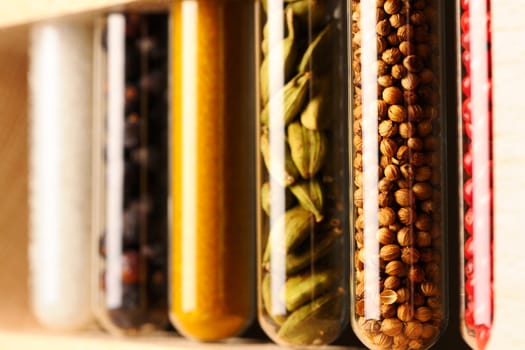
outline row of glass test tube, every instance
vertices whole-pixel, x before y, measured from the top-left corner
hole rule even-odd
[[[276,343],[288,345],[320,345],[332,343],[350,324],[361,341],[370,349],[430,349],[448,323],[447,240],[458,239],[464,244],[462,278],[462,332],[472,349],[483,349],[488,341],[493,318],[492,267],[493,215],[492,192],[491,73],[490,14],[488,1],[457,3],[459,75],[460,208],[462,223],[457,231],[447,232],[447,173],[457,168],[446,158],[447,116],[445,108],[444,7],[440,0],[300,0],[294,1],[174,0],[171,13],[112,13],[92,23],[57,22],[36,24],[32,29],[30,78],[31,104],[31,197],[31,278],[33,311],[47,327],[76,329],[86,327],[94,316],[107,331],[119,334],[138,334],[165,329],[170,320],[180,333],[195,340],[212,341],[240,335],[257,313],[260,325]]]

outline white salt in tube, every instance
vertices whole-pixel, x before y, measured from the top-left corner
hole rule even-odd
[[[31,299],[33,311],[40,323],[49,328],[72,330],[85,327],[91,321],[90,300],[90,251],[91,157],[92,76],[92,25],[77,23],[52,22],[33,25],[31,30],[30,67],[29,76],[30,100],[30,270]]]

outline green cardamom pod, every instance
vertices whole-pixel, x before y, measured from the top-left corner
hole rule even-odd
[[[325,234],[316,234],[316,238],[312,244],[305,247],[300,247],[303,249],[297,249],[287,254],[286,259],[286,274],[294,274],[309,266],[323,257],[329,252],[338,238],[341,234],[341,231],[333,230]]]
[[[337,276],[336,271],[327,269],[327,270],[317,272],[313,274],[309,272],[304,274],[294,276],[288,279],[284,287],[281,291],[281,300],[284,300],[288,310],[292,312],[304,304],[322,294],[332,286],[334,285],[337,280]]]
[[[261,206],[267,215],[270,215],[270,185],[267,181],[261,187],[260,195],[261,199]]]
[[[266,248],[263,257],[263,263],[269,262],[271,253],[281,251],[284,259],[287,253],[295,248],[302,243],[305,239],[309,237],[314,227],[314,218],[311,212],[299,205],[288,210],[272,224]]]
[[[293,122],[288,127],[288,142],[290,146],[291,157],[301,176],[305,179],[309,179],[316,175],[322,166],[326,155],[327,141],[326,136],[321,132],[308,129],[302,126],[300,122]]]
[[[308,72],[296,76],[292,79],[278,92],[271,98],[260,113],[260,120],[262,124],[273,128],[286,126],[293,120],[302,109],[309,91],[311,76],[312,75]]]
[[[323,195],[321,187],[318,181],[312,180],[308,181],[297,182],[290,187],[290,191],[294,194],[300,204],[306,209],[313,213],[315,217],[317,222],[321,222],[323,219]]]
[[[263,104],[267,103],[271,96],[277,93],[282,86],[282,81],[286,82],[291,78],[295,68],[297,56],[297,47],[295,37],[293,10],[286,10],[285,15],[288,34],[279,44],[268,48],[268,32],[262,43],[262,49],[266,56],[263,61],[260,68],[260,93]],[[282,79],[270,79],[281,71],[269,70],[270,60],[275,65],[282,68]],[[269,29],[265,26],[267,33]]]
[[[339,334],[341,330],[342,322],[343,292],[336,292],[324,295],[301,307],[292,313],[282,325],[277,335],[282,339],[295,345],[302,345],[325,344],[335,339]]]
[[[276,152],[271,152],[268,133],[263,132],[260,139],[260,148],[266,167],[273,178],[285,187],[290,185],[295,182],[296,179],[300,177],[299,173],[291,157],[291,153],[288,145],[284,140],[284,136],[282,142],[278,145],[284,148],[284,159],[278,158]]]
[[[273,185],[278,187],[272,190],[278,194],[277,200],[281,201],[285,201],[285,208],[288,209],[294,205],[295,201],[295,197],[291,194],[289,190],[281,186]],[[260,198],[261,196],[261,204],[262,208],[269,217],[270,215],[270,204],[272,201],[270,197],[270,182],[265,182],[261,187]]]
[[[289,3],[288,8],[292,9],[294,14],[303,24],[309,28],[317,28],[326,20],[328,13],[326,3],[326,1],[320,0],[300,0]]]
[[[262,300],[264,308],[266,312],[278,325],[282,325],[286,318],[286,316],[281,314],[277,315],[272,312],[272,301],[271,282],[270,275],[266,274],[263,278],[262,282],[261,291]],[[283,308],[284,310],[284,303]]]
[[[335,21],[331,21],[317,36],[310,44],[299,63],[298,70],[301,73],[308,71],[314,72],[316,74],[321,73],[332,68],[332,65],[327,61],[332,59],[334,52],[338,30]]]
[[[269,37],[268,39],[269,31],[269,26],[268,22],[264,24],[263,31],[262,30],[263,38],[261,44],[261,49],[265,58],[268,54],[268,50],[269,42],[268,44]]]
[[[320,123],[324,117],[322,114],[323,97],[321,95],[317,95],[309,101],[306,107],[301,114],[300,119],[303,126],[311,130],[320,130]]]
[[[311,130],[320,130],[328,128],[332,119],[334,115],[332,111],[335,106],[327,102],[328,98],[320,94],[310,100],[306,107],[301,114],[300,119],[303,126]]]

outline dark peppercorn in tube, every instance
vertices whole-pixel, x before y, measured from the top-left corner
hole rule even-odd
[[[103,327],[113,333],[131,335],[165,329],[168,324],[167,288],[167,190],[168,171],[167,146],[167,66],[167,46],[168,17],[164,14],[111,14],[101,22],[97,34],[100,38],[96,61],[98,73],[96,81],[96,114],[94,178],[95,178],[94,225],[97,251],[95,261],[94,295],[97,317]]]

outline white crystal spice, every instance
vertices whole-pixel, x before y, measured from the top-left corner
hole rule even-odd
[[[84,327],[91,321],[90,300],[90,267],[91,145],[92,89],[92,26],[85,23],[47,22],[34,25],[31,29],[29,81],[30,147],[30,245],[29,249],[31,300],[33,312],[41,324],[49,328],[70,330]]]

